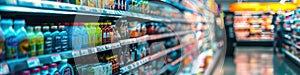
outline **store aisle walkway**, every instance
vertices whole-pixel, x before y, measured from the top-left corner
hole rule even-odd
[[[290,61],[286,59],[284,59],[284,55],[282,54],[278,54],[274,55],[272,49],[272,47],[237,47],[235,55],[235,58],[231,57],[226,57],[223,66],[223,75],[295,75],[300,74],[300,73],[297,73],[300,69]]]

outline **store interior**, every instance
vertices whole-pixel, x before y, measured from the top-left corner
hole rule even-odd
[[[300,74],[300,53],[297,52],[300,50],[300,8],[300,0],[0,0],[0,75],[296,75]]]

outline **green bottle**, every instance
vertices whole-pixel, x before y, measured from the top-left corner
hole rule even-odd
[[[27,30],[27,35],[29,43],[28,46],[29,44],[29,56],[32,56],[30,57],[35,56],[36,56],[37,53],[35,52],[37,52],[36,47],[36,37],[34,32],[34,28],[32,26],[28,26],[26,32]]]
[[[38,55],[43,55],[44,53],[44,36],[41,30],[41,26],[35,26],[34,30],[36,41],[36,50]]]
[[[100,23],[95,23],[95,25],[94,25],[96,29],[94,30],[97,32],[95,32],[97,40],[96,38],[97,43],[96,41],[96,46],[98,46],[102,45],[102,29],[100,27]]]

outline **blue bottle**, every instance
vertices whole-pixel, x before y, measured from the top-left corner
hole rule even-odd
[[[88,38],[88,33],[84,27],[84,23],[78,23],[78,27],[80,31],[80,34],[82,38],[82,48],[88,48],[89,45],[88,42],[89,44],[88,40],[89,36]]]
[[[65,31],[65,26],[59,26],[59,28],[61,39],[61,50],[63,51],[67,51],[68,49],[68,34],[66,30]]]
[[[5,39],[6,39],[5,44],[5,53],[6,59],[15,59],[17,55],[17,51],[18,45],[16,36],[15,32],[12,27],[13,23],[13,20],[11,19],[2,19],[1,22],[1,26],[3,30]]]
[[[24,28],[25,24],[25,20],[14,20],[14,29],[16,33],[17,36],[15,37],[19,40],[17,40],[18,44],[18,50],[17,48],[18,58],[20,58],[27,57],[28,55],[28,51],[29,53],[28,48],[28,41],[26,29]]]
[[[76,26],[78,26],[78,23],[65,23],[67,30],[68,35],[70,38],[69,37],[69,41],[68,45],[69,43],[68,47],[69,45],[69,50],[81,50],[82,46],[82,38],[80,34],[78,33],[80,33],[80,29]]]
[[[51,26],[51,30],[52,34],[51,32],[53,40],[52,41],[52,50],[53,48],[52,52],[56,53],[57,52],[61,52],[61,39],[60,32],[58,30],[57,26]]]
[[[59,73],[60,71],[60,75],[74,75],[74,73],[73,69],[71,65],[67,63],[67,59],[66,59],[64,60],[63,60],[59,63],[58,68]]]
[[[43,26],[43,28],[44,34],[43,32],[44,38],[44,52],[45,54],[49,54],[52,53],[52,39],[53,41],[52,35],[50,31],[50,30],[49,26]]]

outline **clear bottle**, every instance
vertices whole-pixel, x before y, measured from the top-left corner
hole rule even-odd
[[[21,19],[19,20],[14,20],[14,29],[16,33],[18,41],[18,51],[17,49],[18,54],[18,58],[20,58],[27,57],[29,52],[28,51],[28,41],[26,29],[24,28],[25,24],[25,20],[21,20]]]
[[[42,32],[41,31],[41,26],[35,26],[34,30],[35,28],[35,31],[34,31],[36,38],[36,50],[38,55],[43,55],[44,53],[44,36]]]
[[[30,54],[31,57],[36,56],[37,53],[35,52],[37,52],[36,47],[36,37],[34,33],[34,28],[31,26],[27,26],[27,36],[29,41],[28,46],[29,44],[29,49],[28,47]]]

